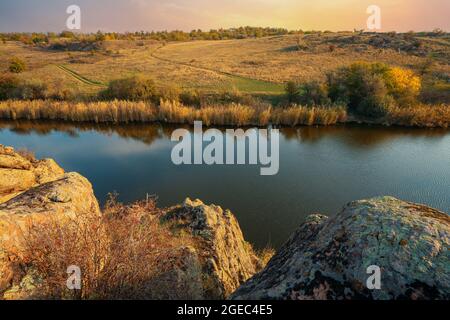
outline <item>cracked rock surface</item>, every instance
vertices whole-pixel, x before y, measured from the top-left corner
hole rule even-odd
[[[334,217],[329,218],[319,215],[313,215],[298,229],[270,261],[264,270],[256,275],[244,284],[232,295],[232,299],[380,299],[450,299],[450,293],[450,218],[447,214],[423,205],[406,202],[390,197],[379,197],[371,199],[352,202]],[[367,273],[367,268],[373,265],[380,266],[381,290],[368,290],[367,280],[374,273]]]

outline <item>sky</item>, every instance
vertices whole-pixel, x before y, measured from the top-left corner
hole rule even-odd
[[[177,30],[188,31],[199,28],[204,30],[244,26],[281,27],[291,29],[340,31],[366,28],[366,22],[369,16],[366,12],[368,6],[377,4],[381,9],[381,31],[428,31],[437,28],[450,31],[450,0],[0,0],[0,32],[36,32],[59,31],[66,29],[66,21],[69,15],[65,9],[70,5],[78,5],[81,9],[81,32],[110,31],[122,32],[126,31]]]

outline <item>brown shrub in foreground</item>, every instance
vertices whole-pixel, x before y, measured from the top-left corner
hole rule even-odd
[[[34,298],[57,299],[148,299],[170,298],[174,299],[189,298],[188,292],[179,287],[184,284],[177,281],[177,288],[170,278],[164,277],[158,282],[158,278],[181,263],[179,250],[189,244],[191,240],[187,235],[174,237],[168,228],[160,224],[157,216],[159,212],[153,201],[136,203],[129,206],[124,206],[112,200],[106,205],[103,216],[80,217],[64,222],[53,220],[31,226],[24,240],[24,247],[19,256],[24,269],[37,275],[41,283],[39,294]],[[69,291],[66,286],[67,277],[66,268],[72,265],[80,266],[82,274],[82,283],[81,290]],[[26,267],[32,266],[32,270]]]

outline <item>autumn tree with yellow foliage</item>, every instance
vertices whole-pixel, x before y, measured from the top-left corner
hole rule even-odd
[[[415,102],[420,92],[421,88],[421,81],[420,77],[415,75],[411,70],[408,70],[397,67],[393,67],[386,73],[385,78],[385,82],[389,92],[394,98],[400,106],[406,106]]]
[[[328,74],[327,79],[328,94],[332,102],[337,103],[343,103],[347,105],[351,111],[361,115],[373,117],[379,117],[383,116],[393,107],[409,107],[416,102],[421,89],[421,79],[410,70],[404,69],[397,67],[391,67],[382,63],[374,63],[358,62],[345,67],[340,68],[336,71]]]

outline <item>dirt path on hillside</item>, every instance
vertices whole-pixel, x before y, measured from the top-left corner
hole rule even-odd
[[[98,86],[105,87],[106,85],[100,82],[91,80],[85,77],[66,67],[62,65],[56,65],[59,69],[66,73],[77,80],[85,84],[93,86]]]
[[[217,73],[215,74],[226,76],[232,79],[237,80],[248,82],[247,84],[249,87],[254,86],[267,86],[268,89],[271,88],[268,92],[275,91],[279,91],[280,84],[268,81],[252,78],[215,69],[205,67],[197,66],[187,63],[177,61],[161,57],[156,55],[156,52],[160,51],[163,48],[169,46],[167,45],[161,46],[151,51],[150,56],[155,59],[172,64],[186,67],[201,71],[210,72]]]

